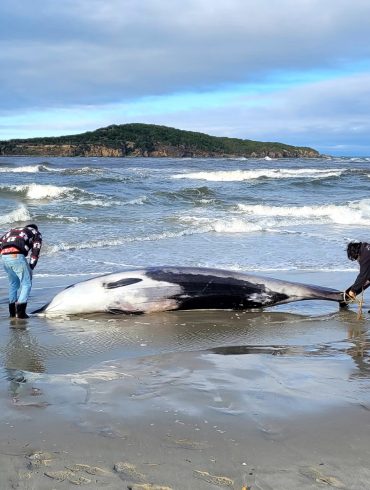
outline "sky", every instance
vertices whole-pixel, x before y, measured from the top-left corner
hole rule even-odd
[[[370,156],[370,0],[31,0],[0,0],[0,140],[81,133],[109,125],[136,122],[158,124],[215,135],[312,147],[325,154],[349,156]]]

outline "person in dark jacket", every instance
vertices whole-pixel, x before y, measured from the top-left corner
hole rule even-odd
[[[36,265],[38,260],[42,244],[42,237],[36,224],[30,224],[23,228],[12,228],[0,238],[0,246],[2,259],[4,268],[8,275],[9,287],[9,309],[10,317],[25,318],[29,318],[26,312],[27,303],[30,293],[32,285],[32,272]],[[29,263],[26,258],[30,252],[30,258]]]
[[[357,295],[370,286],[370,244],[365,242],[350,242],[347,247],[347,255],[349,259],[353,261],[357,260],[360,265],[360,270],[355,282],[344,292],[353,300]]]

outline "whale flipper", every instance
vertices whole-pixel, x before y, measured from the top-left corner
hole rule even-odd
[[[142,281],[142,279],[138,278],[123,278],[125,279],[117,280],[119,281],[105,283],[103,284],[104,288],[108,289],[112,289],[120,287],[122,287],[137,283]]]

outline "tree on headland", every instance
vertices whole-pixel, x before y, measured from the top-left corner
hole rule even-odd
[[[0,155],[97,156],[143,156],[164,157],[168,156],[181,157],[226,157],[230,156],[261,157],[268,156],[273,157],[318,157],[319,153],[315,150],[307,147],[298,147],[276,142],[259,142],[254,140],[211,136],[200,132],[186,131],[160,125],[133,123],[132,124],[114,125],[75,135],[21,139],[16,139],[0,142]]]

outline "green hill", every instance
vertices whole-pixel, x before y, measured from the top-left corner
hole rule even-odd
[[[16,139],[5,141],[0,141],[0,155],[29,155],[52,156],[103,156],[122,157],[139,156],[162,157],[220,157],[227,156],[264,157],[318,157],[319,153],[315,150],[305,147],[297,147],[275,142],[262,142],[233,138],[217,137],[198,132],[186,131],[159,125],[132,123],[134,124],[113,125],[93,131],[75,135],[55,137],[47,137],[24,139]]]

